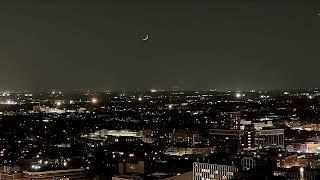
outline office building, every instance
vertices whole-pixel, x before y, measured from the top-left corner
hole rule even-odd
[[[284,129],[272,129],[262,130],[258,130],[252,126],[248,126],[250,127],[245,127],[242,145],[243,148],[248,150],[253,149],[273,148],[284,148]]]

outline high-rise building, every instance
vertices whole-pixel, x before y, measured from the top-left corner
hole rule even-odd
[[[222,121],[220,122],[223,124],[221,128],[231,129],[235,130],[240,129],[241,113],[240,111],[236,111],[234,112],[222,112],[220,113],[220,117]]]
[[[213,135],[211,139],[215,145],[218,151],[222,151],[231,150],[238,151],[242,149],[246,150],[250,150],[268,148],[284,148],[284,142],[285,144],[284,135],[284,129],[257,129],[251,125],[249,126],[245,126],[244,130],[236,130],[214,129],[210,129],[208,134]]]

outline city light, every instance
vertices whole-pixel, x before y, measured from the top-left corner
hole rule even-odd
[[[309,135],[320,130],[320,124],[315,121],[305,121],[299,115],[300,109],[306,108],[316,111],[320,105],[316,104],[318,94],[314,91],[294,93],[288,90],[289,95],[284,98],[283,91],[274,95],[271,91],[251,92],[247,91],[213,92],[206,91],[176,92],[165,92],[159,91],[153,94],[148,90],[144,92],[134,92],[106,94],[89,92],[71,96],[66,95],[53,98],[51,94],[40,96],[36,95],[27,97],[23,94],[19,96],[11,94],[10,98],[2,97],[1,103],[17,102],[15,106],[4,105],[9,111],[4,108],[1,112],[0,119],[20,118],[24,116],[29,119],[22,122],[15,128],[28,130],[27,136],[16,134],[17,139],[13,141],[20,152],[22,161],[29,156],[33,157],[26,170],[38,173],[51,167],[66,169],[75,165],[71,158],[77,161],[79,157],[66,154],[49,160],[47,148],[56,147],[55,152],[66,151],[80,152],[79,156],[87,163],[84,168],[94,169],[103,163],[104,167],[119,167],[119,163],[124,163],[128,160],[148,161],[152,160],[170,164],[165,160],[186,161],[192,161],[190,157],[196,155],[206,160],[212,156],[220,156],[219,152],[236,147],[234,154],[241,153],[250,155],[250,157],[241,157],[239,165],[230,160],[230,167],[223,164],[202,164],[194,165],[195,169],[200,166],[196,176],[200,178],[209,173],[213,176],[228,179],[237,176],[236,169],[248,170],[257,165],[260,157],[271,149],[277,149],[277,153],[271,156],[277,161],[276,167],[293,170],[293,167],[306,167],[305,164],[309,164],[313,167],[320,167],[312,156],[320,154],[320,137]],[[297,132],[299,140],[285,134],[283,126],[279,125],[283,118],[281,111],[286,111],[286,128],[293,132]],[[0,158],[8,158],[12,149],[0,151]],[[54,134],[60,139],[58,143],[50,139],[52,129],[59,133]],[[297,98],[309,103],[296,105],[292,103]],[[305,173],[304,169],[295,168],[297,175]],[[180,169],[172,174],[184,176]],[[319,119],[319,115],[315,113],[310,115],[315,119]],[[106,99],[106,103],[100,103],[99,97]],[[79,138],[74,139],[73,133],[79,133]],[[40,147],[34,143],[44,144],[44,147]],[[100,152],[106,155],[101,157],[96,150]],[[313,101],[308,101],[312,94]],[[12,130],[8,128],[8,135]],[[303,130],[305,134],[298,133]],[[47,140],[51,145],[47,146]],[[136,167],[136,163],[130,167]],[[41,127],[40,132],[37,126]],[[111,145],[116,148],[109,148]],[[210,171],[210,167],[215,171]],[[304,137],[305,142],[301,141]]]
[[[56,105],[59,106],[63,105],[62,104],[62,102],[60,101],[56,101]]]
[[[97,98],[92,98],[91,101],[93,104],[97,104],[98,100]]]
[[[241,98],[242,96],[242,94],[241,93],[237,93],[235,94],[236,98]]]
[[[31,168],[35,170],[37,170],[41,169],[41,166],[39,165],[32,165]]]
[[[318,48],[320,41],[320,0],[298,1],[281,0],[277,1],[247,0],[234,2],[222,1],[132,1],[124,2],[108,0],[88,1],[24,1],[20,3],[13,1],[0,1],[1,34],[0,89],[0,180],[57,180],[144,179],[197,180],[288,179],[307,180],[320,179],[320,86],[318,82],[320,55]]]
[[[301,166],[299,170],[300,172],[300,178],[303,179],[304,177],[304,168],[302,167]]]

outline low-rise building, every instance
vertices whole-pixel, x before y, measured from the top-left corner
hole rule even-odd
[[[197,162],[193,164],[193,180],[213,179],[220,180],[226,180],[233,179],[235,176],[236,171],[237,173],[237,168],[233,166],[221,165],[216,164],[200,163]]]
[[[241,160],[241,166],[242,170],[248,170],[252,169],[256,167],[256,160],[252,157],[243,157]]]
[[[181,143],[185,143],[189,146],[195,146],[199,144],[200,142],[200,137],[199,133],[195,132],[183,131],[173,131],[175,132],[171,133],[170,140],[169,142],[173,144]]]
[[[75,169],[51,170],[53,171],[31,171],[27,170],[21,171],[11,170],[13,169],[6,167],[2,167],[0,173],[0,179],[3,180],[32,180],[36,179],[41,180],[41,179],[45,180],[50,179],[69,180],[69,179],[86,180],[85,175],[84,171],[85,171],[83,168]]]

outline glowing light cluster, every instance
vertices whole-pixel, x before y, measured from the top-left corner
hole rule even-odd
[[[54,103],[58,106],[61,106],[62,104],[62,102],[60,101],[56,101],[56,103]]]
[[[91,101],[93,104],[97,104],[98,103],[98,99],[96,98],[92,98]]]

